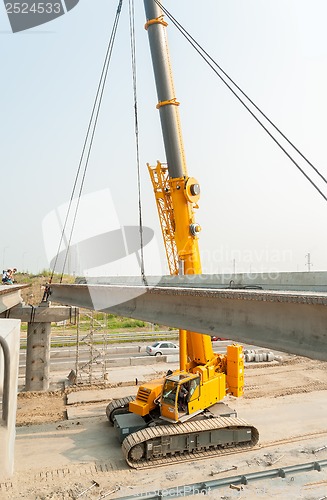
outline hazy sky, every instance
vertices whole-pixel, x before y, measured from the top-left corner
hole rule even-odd
[[[327,204],[243,108],[174,28],[169,25],[169,39],[177,98],[181,102],[180,111],[189,174],[198,178],[202,192],[197,218],[203,229],[200,240],[204,271],[209,273],[232,272],[234,264],[237,272],[286,271],[306,270],[306,254],[311,253],[312,270],[327,270],[327,239],[324,222]],[[73,10],[55,21],[25,32],[12,34],[3,4],[0,8],[1,75],[0,86],[2,205],[1,216],[0,261],[3,266],[35,271],[49,267],[44,248],[42,222],[49,213],[69,200],[118,0],[81,0]],[[165,5],[173,14],[314,164],[327,176],[326,118],[327,114],[327,37],[326,33],[327,5],[325,0],[166,0]],[[109,188],[120,223],[133,226],[138,223],[137,189],[131,67],[129,41],[128,4],[125,0],[99,123],[85,185],[86,195]],[[143,0],[136,0],[137,67],[144,224],[154,229],[161,244],[157,213],[145,163],[165,161],[158,112],[155,107],[157,100],[144,21]],[[86,226],[91,226],[94,218],[107,216],[98,206],[97,213],[84,214]],[[327,186],[320,185],[326,194]]]

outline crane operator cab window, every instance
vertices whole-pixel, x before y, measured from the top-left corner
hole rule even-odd
[[[199,397],[199,377],[195,378],[181,384],[179,388],[178,399],[178,411],[184,413],[184,412],[188,413],[188,404]]]
[[[172,380],[166,380],[164,387],[163,392],[162,398],[164,403],[172,406],[175,406],[176,397],[178,385]]]
[[[189,396],[189,383],[187,382],[185,383],[180,385],[179,389],[178,398],[178,411],[183,413],[187,411],[188,400]]]
[[[198,376],[193,376],[189,374],[175,374],[166,378],[162,395],[162,410],[164,407],[167,411],[163,411],[164,415],[177,421],[179,415],[188,413],[189,403],[199,398],[200,389],[199,391],[200,380]]]

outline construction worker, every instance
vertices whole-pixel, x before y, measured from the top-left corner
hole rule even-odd
[[[17,270],[16,268],[10,269],[10,268],[6,270],[8,271],[3,271],[2,279],[2,283],[8,285],[12,285],[14,282],[14,274],[15,274]]]

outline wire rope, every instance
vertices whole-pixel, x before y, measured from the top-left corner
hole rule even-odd
[[[72,206],[73,201],[81,171],[83,161],[86,155],[85,163],[73,220],[69,238],[66,248],[65,256],[60,278],[60,282],[62,282],[64,272],[67,261],[71,241],[73,233],[83,188],[93,142],[95,132],[97,124],[105,86],[112,53],[120,16],[122,7],[122,0],[119,0],[117,9],[104,61],[95,97],[90,119],[88,125],[86,134],[74,183],[67,211],[55,260],[50,280],[51,284],[54,275],[62,243],[64,238],[67,225]]]
[[[129,0],[129,10],[130,32],[130,39],[131,51],[132,67],[133,87],[134,109],[134,126],[135,132],[136,154],[137,174],[138,196],[139,231],[140,239],[140,250],[141,256],[140,269],[143,282],[146,286],[148,284],[146,279],[144,261],[144,250],[143,227],[141,192],[140,154],[139,141],[139,127],[138,110],[137,87],[136,52],[135,27],[135,9],[134,0]]]
[[[326,179],[320,172],[304,155],[270,119],[266,115],[228,75],[218,64],[187,31],[158,0],[154,0],[155,2],[162,10],[191,45],[226,86],[247,110],[265,131],[284,153],[326,201],[327,201],[327,197],[316,184],[279,142],[241,98],[218,72],[214,66],[216,66],[241,93],[280,134],[309,165],[320,177],[325,183],[327,183]],[[207,60],[209,59],[213,64],[213,65]]]

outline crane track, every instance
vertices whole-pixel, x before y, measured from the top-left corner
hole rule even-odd
[[[173,463],[179,463],[226,455],[246,451],[253,448],[257,444],[259,437],[258,430],[241,419],[228,417],[216,417],[208,419],[172,425],[161,425],[154,427],[149,427],[131,434],[125,438],[122,444],[122,450],[126,461],[132,468],[139,469],[144,469],[153,467],[164,466]],[[203,449],[179,452],[172,452],[166,455],[157,458],[134,460],[131,456],[131,451],[137,446],[149,441],[158,439],[163,436],[178,436],[194,434],[199,434],[217,430],[234,429],[251,429],[251,433],[252,437],[251,441],[239,443],[226,447],[220,447],[217,445],[208,449]]]
[[[106,414],[108,419],[111,424],[113,424],[112,418],[111,417],[114,411],[118,410],[119,413],[123,413],[128,412],[128,406],[129,402],[135,400],[135,396],[130,395],[122,398],[112,400],[107,406],[106,409]]]

